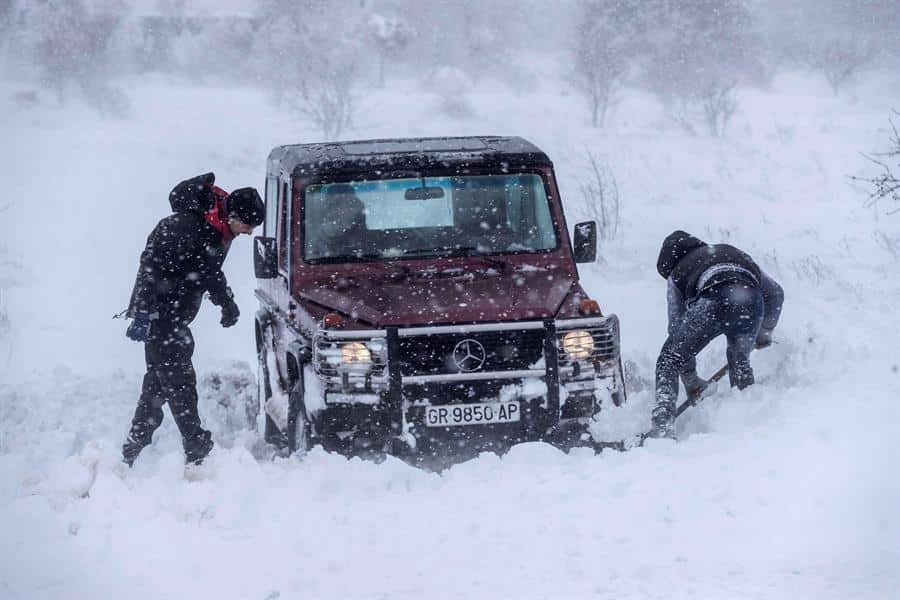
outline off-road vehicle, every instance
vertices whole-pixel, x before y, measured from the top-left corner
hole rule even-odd
[[[625,400],[617,317],[605,314],[580,286],[576,263],[596,260],[596,223],[577,223],[571,243],[552,164],[544,151],[518,137],[465,137],[457,138],[393,139],[280,146],[270,153],[267,165],[265,231],[253,241],[260,308],[256,316],[260,399],[266,414],[266,440],[300,453],[315,444],[353,454],[368,450],[425,456],[440,451],[503,449],[519,441],[576,441],[601,407],[619,405]]]

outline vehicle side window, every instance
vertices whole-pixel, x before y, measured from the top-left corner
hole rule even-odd
[[[268,177],[266,181],[266,188],[265,192],[266,204],[266,211],[264,227],[264,235],[267,237],[276,237],[277,228],[278,204],[277,192],[278,190],[278,181],[276,177]]]
[[[279,258],[278,260],[279,270],[287,274],[289,270],[289,263],[290,223],[289,219],[291,213],[290,190],[287,182],[282,182],[279,198],[278,238]]]

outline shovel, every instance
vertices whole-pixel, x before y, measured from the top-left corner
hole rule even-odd
[[[707,380],[707,386],[698,393],[689,397],[681,404],[676,409],[675,416],[676,418],[689,408],[695,405],[704,398],[714,393],[717,388],[717,382],[723,378],[728,372],[728,364],[726,363]]]

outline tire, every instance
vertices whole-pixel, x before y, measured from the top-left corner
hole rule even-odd
[[[257,378],[258,382],[257,393],[259,404],[259,410],[265,415],[264,434],[264,441],[280,449],[284,449],[287,445],[286,436],[280,430],[271,418],[266,411],[266,405],[272,394],[271,381],[267,365],[267,357],[268,349],[265,344],[264,336],[259,343],[258,351]]]
[[[288,448],[290,453],[302,459],[312,446],[311,430],[304,403],[304,392],[303,375],[301,371],[291,390],[289,398],[288,439]]]
[[[625,386],[625,382],[624,371],[621,358],[619,358],[617,370],[615,373],[615,377],[618,389],[612,393],[611,397],[614,405],[617,407],[624,405],[627,400],[627,394]]]

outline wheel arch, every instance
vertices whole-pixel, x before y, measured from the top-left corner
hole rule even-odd
[[[310,346],[306,341],[301,338],[290,342],[286,350],[286,360],[288,372],[288,379],[291,385],[298,381],[302,373],[302,369],[312,360],[312,354]]]
[[[263,331],[271,322],[272,318],[268,310],[261,308],[255,313],[255,321],[254,330],[257,354],[262,350],[264,340]]]

